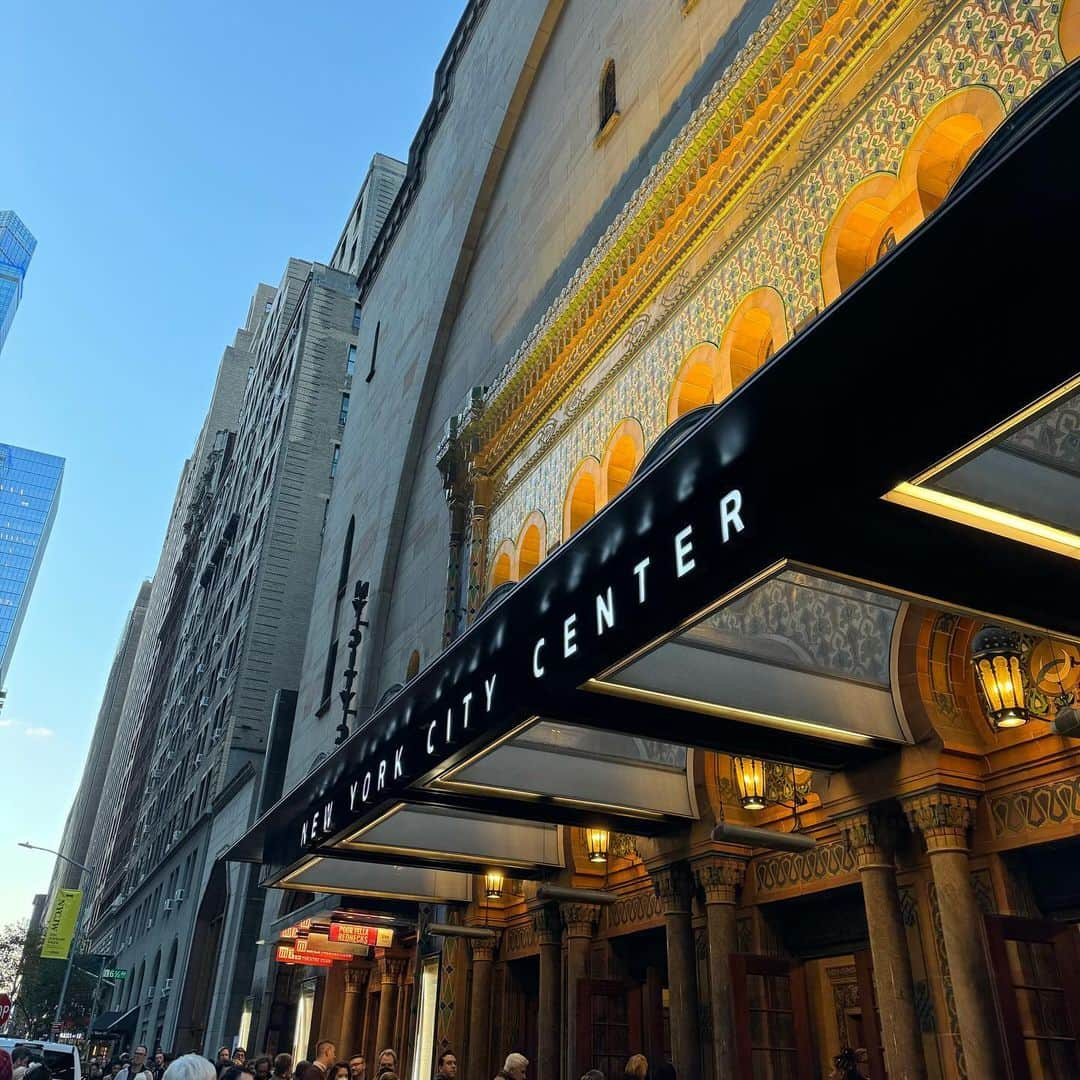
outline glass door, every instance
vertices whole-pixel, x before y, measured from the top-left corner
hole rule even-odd
[[[986,916],[987,940],[995,992],[1012,1080],[1073,1080],[1080,1075],[1080,937],[1075,926],[1009,916]]]
[[[735,1018],[736,1053],[739,1064],[739,1076],[745,1080],[810,1080],[817,1075],[809,1032],[807,995],[804,973],[801,966],[781,958],[741,954],[732,955],[732,989]]]

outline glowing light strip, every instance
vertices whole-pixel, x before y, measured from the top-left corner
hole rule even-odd
[[[461,790],[493,795],[499,795],[524,801],[545,801],[589,809],[627,814],[636,817],[663,820],[669,817],[682,817],[693,820],[692,816],[673,811],[669,812],[656,811],[641,807],[565,796],[553,795],[500,787],[495,785],[466,781],[441,781],[437,786],[450,790]]]
[[[1018,515],[946,493],[908,483],[902,483],[884,496],[887,501],[1024,543],[1076,559],[1080,559],[1080,536]]]
[[[297,882],[293,880],[301,875],[313,870],[321,863],[327,861],[322,857],[315,857],[281,879],[274,887],[310,891],[314,889],[322,889],[335,894],[374,898],[401,899],[422,902],[434,900],[453,902],[458,898],[440,894],[422,894],[354,889],[333,884],[321,885],[316,882]],[[350,867],[363,864],[349,863]]]
[[[877,745],[884,740],[862,733],[851,732],[815,722],[717,704],[697,699],[591,679],[584,684],[584,689],[620,697],[673,707],[683,710],[743,721],[755,724],[855,745],[870,746]]]

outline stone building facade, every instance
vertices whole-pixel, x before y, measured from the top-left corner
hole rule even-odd
[[[1075,0],[1013,8],[988,0],[883,3],[533,2],[468,4],[442,64],[396,200],[358,278],[359,353],[369,375],[353,403],[328,513],[282,799],[231,852],[283,891],[267,903],[256,982],[258,1044],[307,1055],[323,1036],[369,1056],[391,1046],[412,1077],[430,1072],[439,1050],[454,1049],[468,1076],[491,1075],[509,1050],[525,1051],[541,1080],[620,1071],[636,1051],[689,1077],[826,1075],[840,1047],[859,1047],[872,1077],[1065,1076],[1079,1063],[1080,1029],[1062,1005],[1077,977],[1077,744],[1067,736],[1080,662],[1068,615],[1016,621],[1014,672],[1026,690],[1025,724],[991,723],[973,663],[986,621],[959,579],[941,603],[902,586],[767,558],[731,593],[702,593],[694,615],[642,627],[637,651],[583,680],[574,653],[616,626],[613,592],[553,637],[548,609],[652,528],[662,497],[689,502],[721,467],[674,445],[732,420],[715,453],[722,467],[745,451],[774,386],[825,336],[951,219],[958,181],[1030,99],[1075,77],[1080,18]],[[1033,406],[993,446],[1002,461],[1075,475],[1076,376]],[[554,677],[556,651],[575,676],[562,696],[537,681],[521,692],[521,722],[481,730],[507,665],[472,689],[468,673],[516,649],[528,638],[526,678]],[[824,382],[796,408],[776,394],[775,417],[807,423],[804,448],[834,436],[844,384]],[[671,593],[705,561],[686,528],[676,534]],[[354,583],[369,583],[357,664],[347,649]],[[1009,520],[1017,558],[1044,531],[1034,508]],[[908,505],[948,502],[899,474],[893,482]],[[978,468],[950,481],[949,498],[978,502]],[[1059,504],[1050,510],[1057,555],[1076,546]],[[875,438],[864,418],[849,417],[854,457]],[[745,528],[738,500],[727,504],[723,540]],[[646,604],[647,559],[633,565],[634,603]],[[919,304],[898,292],[892,310],[911,318]],[[377,946],[376,926],[393,927],[393,944]],[[985,539],[986,573],[999,549]],[[337,749],[338,722],[354,734]]]

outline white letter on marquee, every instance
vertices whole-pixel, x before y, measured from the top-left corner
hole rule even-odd
[[[692,532],[692,526],[688,525],[675,536],[675,549],[677,577],[681,577],[694,569],[696,564],[692,556],[693,545],[690,539]]]
[[[380,791],[385,787],[386,760],[382,759],[379,764],[378,771],[377,790]]]
[[[359,785],[357,781],[353,781],[350,785],[350,810],[355,808],[356,797]]]
[[[577,652],[577,647],[574,641],[576,635],[575,626],[577,616],[573,614],[564,619],[564,659]]]
[[[428,754],[434,753],[434,747],[432,741],[432,733],[436,725],[436,721],[432,721],[429,725],[427,735],[427,750]]]
[[[743,531],[744,527],[741,517],[741,492],[736,488],[725,495],[721,501],[721,520],[722,542],[726,543],[729,539],[731,526],[738,532]]]
[[[462,698],[464,709],[463,727],[468,728],[469,724],[469,709],[473,693],[470,691]]]
[[[451,741],[452,735],[452,709],[448,707],[446,715],[446,740],[448,744]]]
[[[612,589],[609,585],[606,594],[597,594],[596,602],[597,635],[602,636],[603,632],[614,627],[614,606]]]
[[[403,746],[399,746],[395,753],[394,764],[394,778],[395,780],[399,778],[403,775],[403,764],[402,762]]]
[[[539,662],[539,656],[541,649],[545,646],[546,642],[545,638],[541,637],[535,644],[533,654],[533,673],[535,678],[541,678],[545,673],[545,669]]]
[[[370,796],[371,780],[372,778],[370,770],[365,775],[362,790],[362,802],[365,803],[369,800]]]
[[[485,679],[486,711],[490,712],[497,675],[493,675],[489,680]]]
[[[325,804],[323,811],[323,831],[328,834],[332,831],[332,825],[334,805],[332,801]]]
[[[645,571],[651,562],[651,557],[646,557],[637,564],[634,568],[634,572],[638,579],[639,603],[644,603],[646,599],[646,586]]]

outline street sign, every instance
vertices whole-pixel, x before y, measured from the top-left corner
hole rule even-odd
[[[9,995],[5,993],[0,993],[0,1029],[6,1024],[10,1017],[12,1005],[11,999]]]
[[[128,977],[128,969],[112,968],[106,967],[102,969],[102,978],[110,980],[126,980]]]

